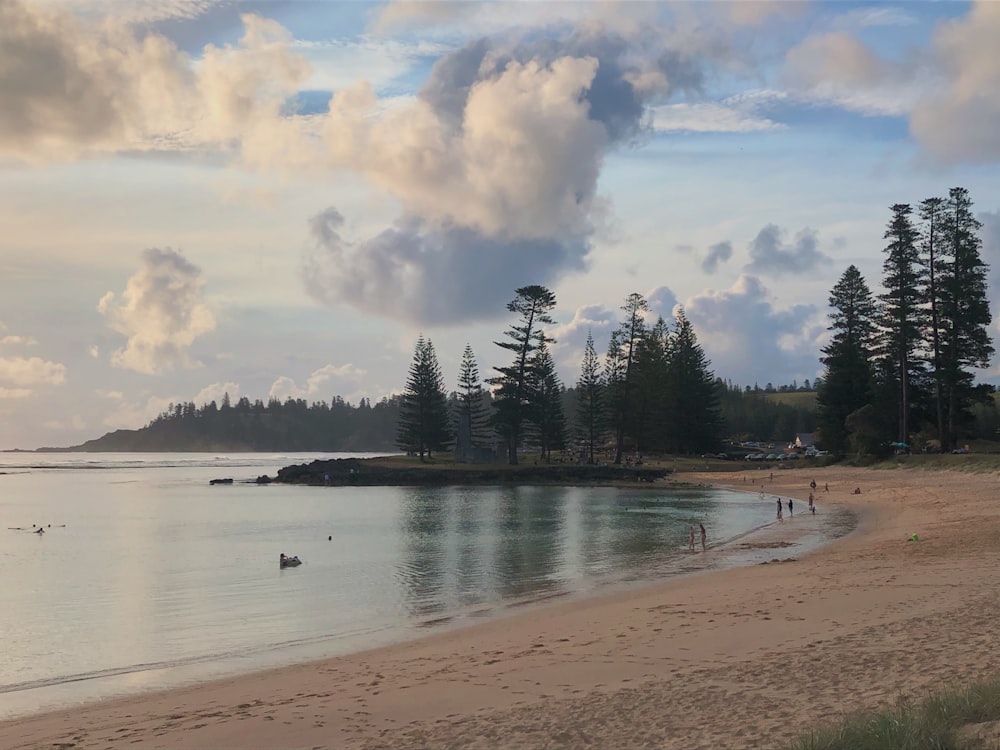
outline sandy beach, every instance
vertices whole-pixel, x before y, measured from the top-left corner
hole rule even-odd
[[[798,470],[748,473],[772,495],[796,497],[796,516],[807,514],[808,481],[816,479],[820,514],[827,502],[857,508],[863,521],[857,533],[808,555],[796,555],[794,547],[776,547],[770,563],[682,578],[598,598],[529,609],[511,617],[365,653],[0,723],[0,748],[521,748],[776,748],[820,721],[1000,672],[1000,565],[1000,507],[995,474],[830,468],[809,472]],[[755,542],[766,544],[795,539],[796,520],[770,526]],[[747,489],[737,474],[702,474],[684,478]]]

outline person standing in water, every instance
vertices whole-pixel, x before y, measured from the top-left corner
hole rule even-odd
[[[788,504],[789,517],[792,518],[793,514],[793,499],[789,497]]]
[[[703,552],[707,550],[706,543],[706,539],[707,537],[706,530],[703,524],[699,524],[700,528],[700,536]]]
[[[777,498],[777,519],[779,522],[783,521],[783,508],[781,498]]]
[[[689,528],[689,551],[695,551],[695,530],[692,524]]]

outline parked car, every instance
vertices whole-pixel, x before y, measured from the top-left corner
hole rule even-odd
[[[772,453],[767,455],[765,460],[774,461],[774,460],[778,460],[778,458],[777,454]]]

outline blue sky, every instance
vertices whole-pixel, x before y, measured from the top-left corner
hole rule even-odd
[[[1000,3],[685,2],[236,2],[232,0],[0,0],[0,408],[0,448],[75,444],[113,429],[139,427],[173,402],[233,398],[377,399],[400,390],[419,333],[432,338],[450,385],[467,341],[485,374],[506,360],[494,343],[510,321],[504,308],[518,286],[542,282],[558,295],[555,356],[566,384],[574,384],[588,330],[602,349],[627,294],[645,293],[664,316],[683,304],[718,375],[744,385],[816,377],[829,291],[848,264],[857,264],[877,293],[889,206],[968,187],[984,222],[984,257],[1000,269],[1000,59],[993,50],[1000,31]]]

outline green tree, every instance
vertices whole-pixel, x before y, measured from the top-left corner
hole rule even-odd
[[[817,388],[818,415],[817,420],[822,446],[836,453],[844,453],[850,448],[850,435],[846,420],[849,415],[869,402],[872,394],[873,376],[871,363],[872,345],[875,327],[876,306],[868,285],[856,266],[850,265],[833,288],[829,299],[831,340],[822,350],[821,362],[825,365],[825,372]]]
[[[492,431],[489,427],[489,418],[487,402],[487,395],[482,386],[478,366],[471,346],[467,344],[464,351],[460,365],[455,413],[456,458],[474,461],[478,448],[483,448],[491,443]]]
[[[673,443],[672,450],[679,453],[695,453],[716,448],[720,441],[723,423],[720,411],[719,394],[714,375],[710,369],[710,363],[698,342],[692,325],[681,308],[676,317],[676,324],[670,343],[666,384],[669,399]]]
[[[632,293],[626,299],[621,309],[625,314],[624,319],[612,333],[608,350],[606,371],[612,427],[615,431],[615,465],[621,465],[626,432],[629,426],[629,419],[632,415],[632,373],[640,344],[646,332],[644,315],[648,310],[648,304],[644,297],[637,293]]]
[[[982,242],[978,234],[982,226],[973,213],[968,189],[957,187],[949,191],[943,230],[950,260],[948,270],[941,282],[941,313],[945,321],[942,348],[942,382],[947,403],[946,430],[941,442],[946,449],[954,446],[961,427],[970,419],[972,404],[984,394],[974,386],[974,376],[970,368],[986,368],[994,350],[988,331],[991,319],[987,294],[987,267],[980,255]]]
[[[945,210],[945,201],[939,197],[925,199],[920,205],[919,214],[921,220],[919,258],[922,270],[925,303],[927,307],[927,327],[929,335],[931,375],[934,385],[933,401],[937,437],[944,447],[946,431],[943,378],[942,342],[944,334],[944,320],[942,316],[942,282],[947,273],[947,246],[943,236],[946,219]]]
[[[599,360],[595,348],[592,333],[588,331],[580,375],[576,388],[577,396],[576,427],[577,438],[583,445],[586,452],[588,464],[593,464],[595,447],[602,433],[603,424],[604,388],[603,380],[601,376]]]
[[[518,314],[518,318],[504,334],[510,340],[494,342],[499,346],[513,353],[514,359],[511,365],[493,368],[500,374],[486,381],[495,387],[493,423],[507,443],[508,461],[512,466],[518,463],[518,450],[527,403],[530,397],[529,386],[530,367],[533,356],[539,346],[552,341],[545,333],[542,326],[554,323],[549,313],[556,305],[555,295],[544,286],[532,285],[516,289],[516,298],[507,305],[507,311]]]
[[[631,423],[637,451],[664,451],[669,441],[671,419],[669,394],[667,386],[670,353],[672,348],[672,334],[666,321],[661,316],[654,325],[646,331],[639,344],[633,373],[634,387],[632,391],[633,413]]]
[[[910,439],[914,389],[919,387],[922,373],[920,350],[923,340],[923,302],[917,245],[917,231],[911,220],[912,209],[909,204],[896,204],[892,206],[892,217],[884,235],[888,243],[885,249],[883,285],[886,291],[880,298],[882,305],[881,335],[879,348],[882,383],[888,392],[895,390],[894,398],[897,414],[897,441],[908,444]]]
[[[441,371],[432,342],[421,335],[416,344],[413,358],[403,393],[397,437],[397,446],[406,451],[419,455],[421,460],[431,457],[432,452],[446,449],[452,438],[448,415],[447,398]]]
[[[566,438],[566,421],[562,403],[564,388],[556,372],[554,361],[544,341],[539,344],[531,365],[530,407],[528,411],[528,418],[534,428],[534,436],[543,460],[550,460],[552,451],[565,449]]]

